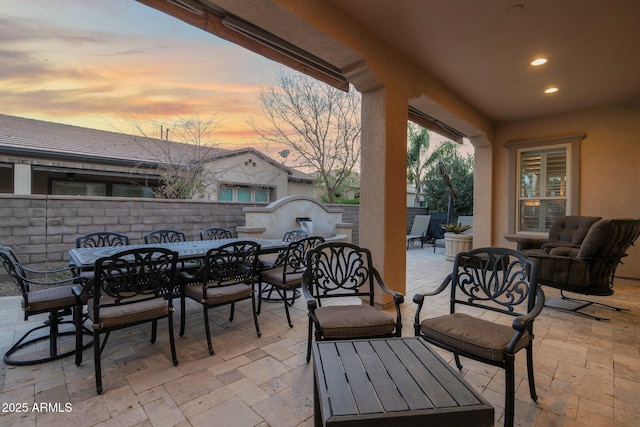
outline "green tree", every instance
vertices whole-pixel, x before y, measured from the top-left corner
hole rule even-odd
[[[317,171],[318,184],[323,188],[330,203],[334,203],[335,195],[344,189],[345,181],[352,179],[360,161],[360,94],[352,88],[349,92],[345,92],[302,74],[282,71],[274,84],[261,87],[259,98],[269,129],[262,128],[252,119],[250,124],[266,143],[290,148],[295,153],[294,166]]]
[[[464,215],[473,215],[474,156],[468,153],[465,157],[458,152],[456,143],[449,141],[445,141],[442,145],[447,145],[449,149],[443,150],[441,158],[445,165],[453,186],[457,194],[457,198],[454,203],[454,210],[453,214],[457,216]],[[442,177],[436,163],[428,170],[425,182],[424,189],[426,192],[427,203],[431,212],[448,212],[449,190]]]
[[[424,186],[428,171],[436,165],[439,158],[444,156],[454,148],[447,144],[442,144],[431,151],[430,140],[430,134],[429,130],[413,123],[408,122],[407,143],[407,180],[414,185],[416,190],[414,202],[414,206],[420,206]]]

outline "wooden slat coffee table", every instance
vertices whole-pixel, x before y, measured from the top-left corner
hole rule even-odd
[[[451,367],[420,337],[364,340],[314,342],[314,418],[316,426],[461,426],[492,426],[494,422],[494,409]]]

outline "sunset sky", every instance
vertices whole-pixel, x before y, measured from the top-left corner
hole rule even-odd
[[[198,115],[202,120],[215,116],[220,123],[215,133],[215,141],[222,149],[252,146],[265,151],[265,147],[247,123],[251,117],[259,124],[264,117],[257,97],[260,86],[272,83],[282,66],[276,63],[133,0],[0,0],[0,113],[124,133],[137,133],[131,124],[143,125],[146,136],[157,137],[161,134],[158,122],[170,127],[178,117],[189,118]],[[432,143],[444,139],[432,133]],[[473,151],[467,141],[462,152]]]
[[[216,139],[223,147],[256,145],[256,138],[247,121],[252,116],[258,120],[262,115],[257,96],[259,86],[272,82],[280,65],[132,0],[0,0],[0,113],[132,134],[131,122],[149,124],[153,121],[172,124],[177,116],[207,118],[214,115],[222,121],[216,132]]]

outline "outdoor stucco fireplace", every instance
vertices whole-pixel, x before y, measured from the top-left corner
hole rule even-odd
[[[264,207],[245,207],[243,211],[245,215],[245,226],[237,227],[238,237],[247,237],[281,239],[285,232],[296,229],[303,229],[310,235],[322,236],[328,241],[352,241],[352,224],[342,222],[342,209],[328,207],[312,197],[304,196],[289,196],[275,201]]]

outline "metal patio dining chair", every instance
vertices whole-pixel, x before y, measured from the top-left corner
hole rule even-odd
[[[76,335],[74,330],[60,331],[61,325],[72,324],[73,320],[64,320],[64,316],[73,314],[74,309],[82,313],[82,305],[76,308],[76,301],[73,295],[72,286],[77,280],[71,267],[52,270],[39,270],[28,268],[21,263],[12,248],[5,246],[0,246],[0,258],[10,278],[17,287],[22,297],[22,307],[25,322],[31,316],[39,314],[48,314],[48,320],[41,325],[33,328],[28,331],[8,349],[4,356],[4,362],[8,365],[20,366],[37,364],[55,360],[72,355],[76,352],[75,348],[61,353],[60,337]],[[49,348],[47,356],[39,357],[35,347],[40,341],[49,340]],[[80,339],[79,352],[92,344],[83,344],[81,335]],[[37,331],[47,328],[48,334],[38,336]],[[91,335],[91,332],[84,328],[81,333]]]
[[[301,287],[301,279],[306,267],[306,255],[308,251],[316,247],[324,242],[324,237],[314,236],[291,242],[285,251],[283,251],[274,264],[267,269],[261,270],[260,277],[260,283],[266,283],[272,287],[268,292],[274,290],[278,294],[279,300],[283,301],[287,320],[289,326],[293,327],[290,315],[289,308],[294,304],[296,297],[296,291]],[[258,313],[260,313],[262,301],[262,292],[260,292],[258,298]]]
[[[227,229],[215,227],[210,227],[204,229],[200,231],[200,236],[201,240],[212,240],[229,239],[233,238],[232,232]]]
[[[157,321],[166,317],[168,322],[170,349],[173,365],[178,365],[173,332],[173,300],[178,253],[164,248],[149,247],[125,250],[110,256],[96,260],[93,279],[73,288],[76,302],[76,312],[81,309],[82,300],[87,299],[88,317],[92,321],[96,389],[98,394],[103,393],[101,357],[110,335],[114,331],[145,323],[151,322],[151,344],[155,343],[157,334]],[[83,322],[76,314],[76,339],[79,340]],[[82,353],[76,345],[76,365],[80,366],[82,362]],[[100,341],[100,335],[104,335],[102,343]]]
[[[255,286],[258,279],[258,254],[260,250],[260,244],[250,241],[240,241],[226,244],[208,251],[205,257],[203,265],[195,275],[184,272],[186,285],[181,287],[181,311],[180,336],[184,336],[186,319],[186,297],[191,299],[202,305],[204,318],[205,330],[209,353],[214,354],[210,330],[209,309],[225,305],[231,305],[229,321],[233,321],[236,303],[245,300],[251,300],[254,323],[257,335],[261,336],[258,320],[255,296]]]
[[[403,295],[390,289],[386,286],[377,270],[372,265],[371,254],[369,250],[349,243],[332,242],[322,244],[307,252],[306,269],[302,278],[302,290],[307,303],[309,320],[308,333],[307,362],[310,362],[312,342],[314,335],[316,341],[328,340],[387,337],[391,336],[400,337],[402,329],[400,305],[404,300]],[[392,296],[395,310],[395,317],[374,307],[375,290],[379,290]],[[338,305],[329,305],[331,301],[342,300],[347,303]],[[352,303],[352,299],[360,299],[360,304]]]
[[[461,370],[460,356],[502,368],[505,372],[505,410],[504,427],[512,427],[514,422],[515,382],[515,354],[521,350],[526,349],[529,389],[532,400],[537,401],[534,377],[533,350],[533,323],[544,307],[544,294],[538,284],[538,263],[517,251],[504,248],[480,248],[467,252],[460,252],[455,257],[452,271],[437,289],[431,292],[415,295],[413,300],[417,305],[413,331],[428,342],[453,353],[457,367]],[[446,290],[450,290],[449,314],[420,319],[422,309],[429,298]],[[491,316],[481,316],[487,312],[491,312]]]

